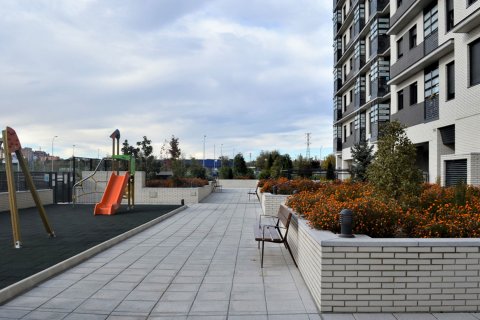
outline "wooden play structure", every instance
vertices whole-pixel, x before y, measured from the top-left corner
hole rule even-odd
[[[26,182],[35,203],[44,226],[50,238],[56,236],[48,220],[46,213],[34,184],[26,162],[21,151],[21,145],[18,137],[14,129],[7,127],[2,132],[2,136],[3,140],[0,141],[0,147],[3,141],[4,146],[6,174],[9,199],[9,203],[14,242],[14,246],[18,249],[22,247],[19,220],[16,192],[13,167],[12,153],[15,153],[16,156],[21,169],[25,177]]]
[[[128,199],[128,211],[134,207],[134,186],[135,164],[135,158],[129,155],[120,155],[120,145],[119,147],[120,133],[118,129],[109,136],[112,140],[112,174],[109,179],[103,195],[101,201],[95,205],[94,215],[111,215],[115,214],[124,198]],[[125,175],[120,175],[120,161],[126,161],[128,165],[128,168]]]

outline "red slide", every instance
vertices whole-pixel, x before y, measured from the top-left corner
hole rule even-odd
[[[101,201],[95,205],[94,214],[95,215],[101,214],[106,215],[113,215],[117,211],[120,206],[130,174],[128,172],[123,176],[114,174],[113,172],[109,180]]]

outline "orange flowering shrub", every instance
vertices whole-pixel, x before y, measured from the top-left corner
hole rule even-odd
[[[158,179],[150,180],[146,181],[146,187],[169,188],[187,188],[202,187],[208,185],[208,181],[204,179],[196,178],[171,178],[167,179]]]
[[[301,215],[305,217],[314,228],[336,232],[340,232],[339,212],[346,207],[354,212],[354,233],[368,235],[372,237],[391,237],[400,235],[410,237],[480,237],[480,188],[465,186],[464,198],[458,196],[458,191],[454,188],[443,188],[437,185],[424,184],[420,194],[415,199],[411,199],[412,207],[402,209],[398,202],[393,199],[386,201],[376,195],[370,185],[365,183],[340,183],[319,183],[314,191],[304,191],[291,196],[287,201],[287,205]]]
[[[312,192],[304,192],[291,196],[287,202],[287,205],[306,218],[314,228],[336,232],[340,232],[339,214],[342,209],[347,208],[352,209],[355,215],[354,220],[354,233],[363,234],[367,234],[373,237],[388,237],[393,235],[398,227],[398,217],[401,211],[399,205],[394,202],[388,202],[382,201],[373,195],[371,186],[364,183],[341,183],[331,184],[323,183],[321,187],[316,191]]]
[[[310,190],[311,191],[318,189],[319,183],[313,181],[309,179],[301,179],[289,180],[283,177],[276,179],[269,179],[261,180],[258,185],[262,189],[260,190],[263,194],[264,192],[273,193],[273,187],[277,186],[277,194],[289,195],[294,193],[294,191],[298,192]]]

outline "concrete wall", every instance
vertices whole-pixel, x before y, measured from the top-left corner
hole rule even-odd
[[[151,188],[145,187],[145,172],[135,172],[135,204],[180,204],[183,198],[186,204],[192,204],[201,202],[205,198],[212,192],[212,184],[199,188]],[[98,203],[101,199],[111,173],[102,171],[96,173],[92,179],[86,180],[83,184],[83,188],[77,189],[77,203]],[[86,177],[93,173],[89,171],[82,172],[82,177]],[[124,199],[121,204],[126,204],[128,200]]]
[[[35,203],[31,195],[30,191],[18,191],[17,194],[17,205],[19,209],[35,207]],[[48,205],[53,204],[53,191],[50,189],[43,190],[37,190],[40,198],[43,205]],[[9,202],[8,193],[6,192],[4,193],[0,193],[0,212],[4,211],[8,211],[10,210],[9,206]]]
[[[226,179],[219,179],[219,183],[222,187],[223,188],[244,188],[253,189],[257,188],[258,180],[246,180]]]
[[[364,236],[358,236],[352,239],[340,238],[331,232],[314,230],[309,227],[304,219],[294,216],[289,232],[288,240],[300,271],[321,312],[480,312],[480,239],[374,239]]]

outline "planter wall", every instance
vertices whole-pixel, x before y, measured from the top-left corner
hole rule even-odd
[[[212,184],[202,187],[196,188],[153,188],[145,187],[145,172],[139,171],[135,173],[135,204],[180,204],[182,199],[185,201],[185,204],[192,204],[201,202],[205,198],[212,192]],[[112,172],[101,172],[95,174],[95,180],[90,179],[84,182],[83,190],[82,193],[86,193],[86,195],[77,197],[77,203],[85,203],[92,204],[100,201],[111,173]],[[83,177],[89,176],[92,172],[86,171],[82,173]],[[128,200],[124,199],[121,204],[126,204]]]
[[[260,198],[262,209],[264,215],[276,215],[278,211],[279,206],[283,204],[285,204],[286,199],[290,196],[286,195],[274,195],[270,193],[260,193],[260,189],[256,191],[260,194]]]
[[[471,312],[480,312],[480,239],[375,239],[363,236],[350,239],[340,238],[331,232],[314,230],[308,226],[305,220],[294,215],[289,231],[288,240],[300,271],[321,312]]]
[[[219,183],[222,187],[223,188],[243,188],[254,189],[257,187],[258,181],[259,180],[255,180],[225,179],[219,179]]]
[[[36,206],[34,201],[31,195],[30,191],[17,191],[17,205],[19,209],[34,207]],[[37,190],[43,206],[53,204],[53,189],[44,189],[42,190]],[[0,212],[5,211],[10,211],[9,203],[8,192],[0,193]]]

